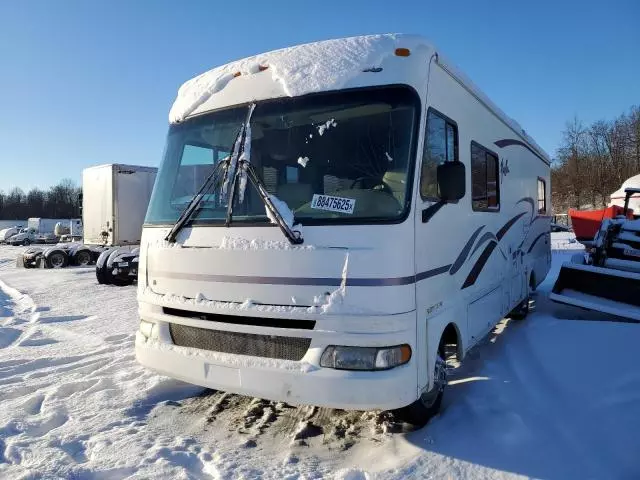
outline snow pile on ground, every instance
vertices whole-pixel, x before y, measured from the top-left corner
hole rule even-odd
[[[584,250],[584,246],[576,240],[575,236],[573,232],[556,232],[552,234],[551,247],[552,251],[575,250]]]
[[[234,78],[238,75],[270,74],[274,82],[280,82],[287,96],[298,96],[317,91],[338,90],[364,69],[380,65],[385,57],[393,55],[396,47],[415,48],[419,45],[425,45],[424,39],[415,35],[385,34],[330,40],[286,48],[250,57],[215,68],[188,81],[181,86],[169,115],[169,122],[175,123],[183,120],[211,97],[221,90]]]
[[[552,271],[535,296],[535,310],[525,321],[502,321],[488,339],[471,352],[461,367],[452,371],[441,414],[423,429],[407,434],[389,413],[345,411],[288,405],[202,389],[152,373],[136,364],[132,345],[138,323],[135,287],[99,286],[92,268],[72,268],[56,271],[15,269],[15,257],[21,249],[0,246],[0,478],[189,478],[357,479],[376,478],[640,478],[637,454],[640,449],[640,376],[636,355],[639,324],[617,323],[615,318],[551,303],[547,297],[561,263],[570,258],[572,251],[555,250]],[[565,242],[554,234],[553,245]]]

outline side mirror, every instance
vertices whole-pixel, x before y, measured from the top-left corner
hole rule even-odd
[[[465,183],[465,165],[459,161],[447,162],[437,166],[437,179],[441,201],[449,203],[456,202],[464,197],[466,188]]]

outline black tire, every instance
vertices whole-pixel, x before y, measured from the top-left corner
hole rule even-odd
[[[28,246],[32,243],[31,242],[28,238],[26,238],[22,241],[22,245],[24,246]]]
[[[515,308],[509,313],[508,317],[512,319],[518,320],[522,320],[526,318],[530,311],[530,299],[531,298],[527,297]]]
[[[74,255],[74,263],[79,266],[87,266],[91,264],[93,259],[89,250],[77,250]]]
[[[113,275],[112,271],[109,269],[106,273],[109,279],[109,283],[116,286],[127,286],[132,284],[133,283],[133,279],[128,277],[121,277]]]
[[[430,419],[439,413],[441,406],[447,381],[446,378],[446,362],[439,353],[436,361],[434,386],[431,391],[422,393],[421,397],[413,403],[394,412],[396,417],[415,428],[420,428],[426,425]]]
[[[101,284],[105,285],[110,284],[110,279],[111,275],[107,276],[106,271],[107,270],[106,263],[105,263],[100,266],[96,266],[96,277],[99,284]]]
[[[65,268],[68,264],[69,259],[67,254],[60,250],[55,250],[46,255],[45,261],[48,268]]]

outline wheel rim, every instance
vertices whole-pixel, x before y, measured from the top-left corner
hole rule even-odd
[[[90,259],[89,255],[85,252],[81,252],[76,256],[78,265],[83,266],[89,265]]]
[[[64,261],[63,255],[59,254],[55,254],[50,257],[50,259],[51,265],[55,268],[59,268],[63,265]]]
[[[435,403],[439,395],[443,392],[447,382],[446,363],[439,355],[436,360],[436,364],[434,374],[434,384],[432,389],[428,392],[422,395],[420,399],[424,406],[428,408],[432,407]]]

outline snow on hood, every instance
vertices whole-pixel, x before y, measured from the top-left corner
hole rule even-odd
[[[169,115],[169,122],[174,123],[182,121],[212,96],[223,89],[239,73],[243,75],[251,75],[259,73],[266,67],[273,81],[281,84],[287,96],[297,96],[319,91],[338,90],[365,69],[377,66],[387,57],[394,55],[395,48],[402,47],[413,49],[419,46],[430,46],[428,42],[420,36],[400,34],[381,34],[330,40],[295,46],[253,56],[212,69],[188,81],[181,86]]]
[[[224,236],[219,247],[221,250],[315,250],[315,246],[306,244],[302,245],[293,245],[288,241],[283,241],[267,240],[260,238],[255,238],[251,239],[237,236]]]

